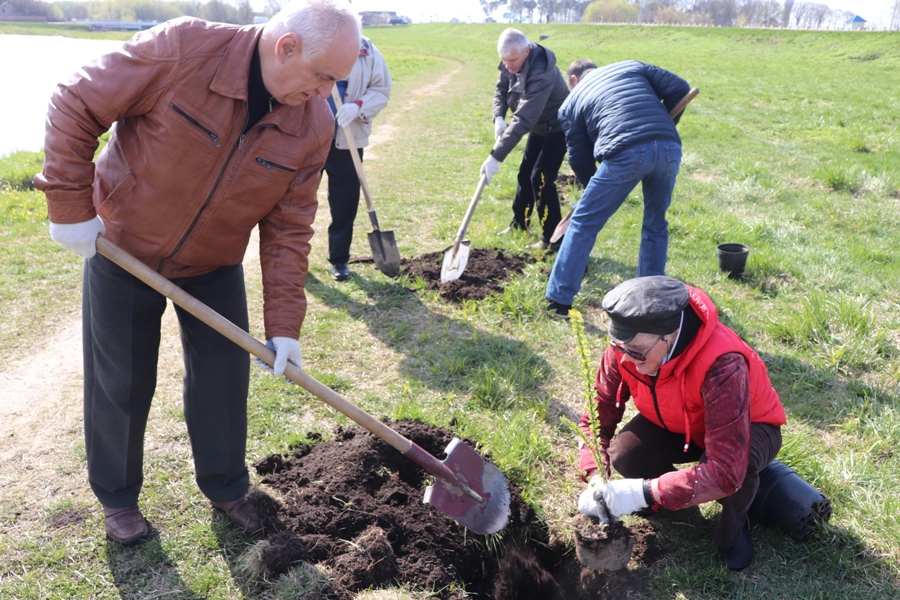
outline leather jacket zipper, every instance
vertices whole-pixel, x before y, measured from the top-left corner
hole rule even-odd
[[[200,209],[195,216],[189,227],[173,251],[166,257],[160,260],[158,270],[162,270],[163,260],[170,259],[176,255],[187,239],[192,232],[202,214],[211,201],[227,169],[234,154],[238,149],[242,148],[244,135],[242,134],[234,144],[209,194]],[[246,115],[245,120],[245,124],[241,131],[246,130],[250,117],[248,104],[245,100],[243,103]],[[174,104],[170,105],[177,111],[188,119],[194,121],[190,117],[178,109]],[[218,141],[214,134],[211,134],[214,138],[217,147],[219,147]],[[202,128],[198,123],[197,125]]]
[[[272,162],[266,160],[259,157],[258,156],[255,160],[264,166],[268,169],[273,168],[284,170],[290,172],[295,172],[298,170],[288,167]]]
[[[217,135],[202,125],[195,119],[178,107],[175,103],[171,103],[170,107],[192,124],[208,135],[214,141],[216,148],[220,147]]]

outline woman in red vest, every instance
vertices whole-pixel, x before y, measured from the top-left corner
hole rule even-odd
[[[590,484],[579,500],[579,511],[602,519],[601,498],[614,518],[648,508],[676,510],[715,500],[723,507],[713,535],[723,561],[732,570],[744,569],[752,560],[752,543],[747,515],[759,485],[759,472],[775,458],[782,444],[780,427],[785,423],[785,413],[762,360],[738,335],[719,321],[716,307],[706,293],[665,275],[629,279],[605,295],[602,306],[609,316],[610,347],[605,351],[596,378],[595,419],[599,419],[599,439],[608,479],[612,467],[626,478],[604,483],[589,447],[581,448],[580,469]],[[632,398],[639,413],[616,434],[628,399]],[[592,416],[585,413],[579,425],[590,436]],[[675,464],[691,463],[678,470]]]

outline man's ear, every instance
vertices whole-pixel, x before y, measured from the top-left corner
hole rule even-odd
[[[288,32],[281,36],[276,42],[275,50],[279,63],[283,63],[292,57],[299,56],[302,49],[302,42],[297,34],[293,32]]]

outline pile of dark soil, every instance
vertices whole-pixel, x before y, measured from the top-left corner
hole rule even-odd
[[[471,248],[466,267],[459,279],[441,284],[441,271],[445,252],[434,252],[401,261],[401,275],[411,279],[419,278],[428,283],[428,289],[438,290],[441,297],[447,300],[459,302],[466,299],[481,300],[487,296],[501,291],[509,277],[510,273],[521,274],[525,266],[536,260],[530,255],[511,255],[501,249],[479,249]]]
[[[640,593],[645,588],[644,565],[660,556],[657,533],[648,521],[634,528],[636,569],[605,573],[582,568],[571,549],[551,541],[549,532],[522,500],[519,490],[511,486],[510,522],[492,551],[487,547],[486,537],[473,534],[421,499],[429,476],[420,467],[366,430],[338,428],[334,440],[297,447],[290,455],[270,455],[254,465],[264,485],[272,487],[280,501],[262,493],[253,497],[262,514],[267,532],[260,558],[269,575],[275,576],[302,562],[326,566],[333,575],[327,597],[338,600],[350,600],[357,591],[403,583],[431,591],[444,600],[471,598],[554,600],[604,597],[608,594]],[[454,436],[450,431],[410,421],[391,422],[394,429],[440,459],[444,449]]]

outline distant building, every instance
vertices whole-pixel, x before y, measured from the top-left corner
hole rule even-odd
[[[847,29],[856,30],[862,30],[866,28],[867,21],[859,15],[856,15],[844,22]]]
[[[46,16],[23,15],[9,1],[5,2],[0,2],[0,21],[11,21],[34,22],[47,22],[48,20]]]

